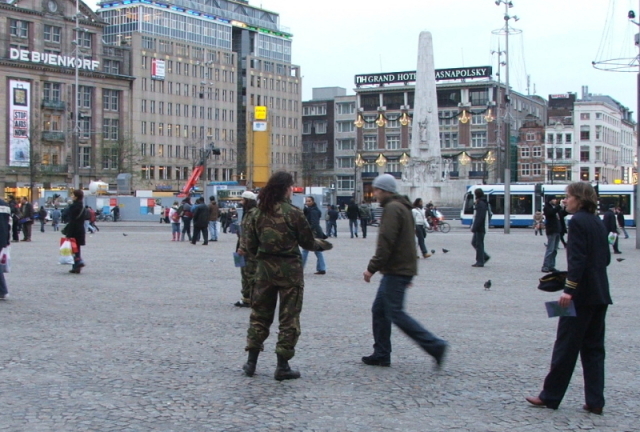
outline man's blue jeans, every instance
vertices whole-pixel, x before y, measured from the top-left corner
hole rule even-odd
[[[354,236],[354,234],[357,238],[358,228],[358,220],[356,219],[349,219],[349,225],[351,236],[352,239]]]
[[[326,264],[324,259],[323,254],[321,251],[318,251],[314,252],[317,258],[316,272],[317,271],[326,271]],[[308,250],[302,249],[302,251],[303,269],[306,264],[309,252]]]
[[[374,344],[374,358],[384,360],[389,360],[392,349],[390,339],[392,322],[429,354],[437,358],[441,355],[446,342],[432,334],[411,317],[403,311],[403,307],[405,292],[412,280],[412,276],[384,275],[382,279],[372,307],[372,313]]]
[[[547,234],[547,246],[544,258],[543,267],[545,269],[554,269],[556,264],[556,258],[560,237],[560,233],[553,233],[551,234]]]
[[[217,241],[218,234],[217,227],[217,221],[209,221],[209,240],[213,241]]]

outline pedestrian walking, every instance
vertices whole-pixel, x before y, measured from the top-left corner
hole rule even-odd
[[[52,220],[52,227],[54,231],[59,231],[59,226],[61,219],[61,212],[58,208],[56,205],[52,212],[51,216]]]
[[[324,239],[328,237],[322,232],[320,224],[321,212],[315,203],[315,199],[311,196],[306,196],[305,201],[304,214],[311,228],[315,238]],[[326,274],[326,265],[322,251],[314,251],[317,259],[316,270],[315,275],[322,275]],[[303,268],[305,267],[309,252],[308,250],[302,249],[302,256]]]
[[[251,295],[255,281],[255,274],[257,266],[256,256],[249,251],[246,245],[246,237],[241,234],[250,227],[250,219],[257,204],[257,198],[256,194],[250,191],[245,191],[242,195],[242,204],[243,212],[241,222],[242,227],[238,234],[238,241],[236,247],[236,253],[244,255],[245,265],[241,268],[241,299],[233,305],[237,307],[251,307]]]
[[[44,206],[41,206],[38,212],[38,216],[40,223],[40,228],[41,232],[45,232],[44,228],[46,223],[46,218],[48,214]]]
[[[340,213],[337,210],[335,205],[332,205],[329,211],[328,210],[329,222],[329,227],[327,230],[327,234],[330,238],[333,232],[333,237],[337,237],[337,222]]]
[[[193,233],[191,244],[195,245],[200,240],[200,236],[202,235],[203,241],[203,245],[208,245],[208,236],[209,212],[209,208],[204,202],[204,198],[201,197],[196,200],[196,205],[192,209]]]
[[[117,205],[115,205],[111,210],[111,211],[113,214],[113,221],[116,222],[119,220],[120,210],[119,206]]]
[[[31,242],[31,237],[32,227],[34,220],[34,212],[32,204],[28,201],[27,197],[22,197],[21,216],[21,225],[23,233],[23,241]]]
[[[215,196],[210,196],[209,199],[210,203],[209,204],[209,240],[214,242],[218,240],[218,234],[217,223],[219,216],[219,208],[215,198]]]
[[[358,227],[359,209],[357,204],[356,204],[354,199],[351,199],[347,207],[346,214],[349,221],[349,227],[352,239],[354,237],[358,237]]]
[[[427,233],[426,232],[426,219],[424,213],[423,206],[423,202],[421,198],[417,198],[413,203],[412,214],[414,220],[415,228],[415,233],[421,253],[422,257],[427,258],[431,256],[426,246],[425,241]]]
[[[367,227],[372,217],[371,213],[371,209],[369,205],[365,201],[364,200],[358,208],[362,234],[363,238],[366,238],[367,234]]]
[[[182,201],[179,211],[183,224],[181,239],[181,241],[185,241],[185,233],[189,241],[193,240],[192,239],[191,232],[191,222],[192,220],[191,201],[189,196]]]
[[[241,235],[245,236],[246,251],[256,256],[257,266],[252,294],[250,324],[247,335],[248,361],[242,368],[247,376],[254,376],[259,354],[264,348],[263,344],[269,334],[269,330],[274,318],[277,300],[280,299],[278,340],[276,344],[276,351],[278,362],[274,375],[275,380],[297,379],[301,374],[296,370],[291,369],[288,362],[295,355],[295,349],[300,333],[300,317],[303,301],[304,281],[300,247],[310,250],[329,250],[332,245],[324,240],[314,239],[313,233],[302,211],[291,204],[290,200],[293,193],[293,177],[287,172],[280,171],[273,174],[259,194],[258,206],[256,211],[244,225],[246,229]]]
[[[390,340],[392,323],[396,325],[430,355],[434,358],[438,367],[442,366],[448,346],[447,342],[435,336],[403,310],[405,292],[417,272],[417,265],[414,242],[415,228],[411,211],[411,203],[405,198],[397,194],[396,180],[392,175],[382,174],[373,181],[374,195],[384,210],[379,229],[376,251],[363,274],[365,282],[369,283],[373,275],[379,271],[383,275],[372,307],[374,350],[373,355],[362,357],[362,363],[374,366],[390,366],[392,349]]]
[[[566,308],[573,302],[577,316],[561,316],[558,323],[556,340],[554,344],[550,370],[544,381],[543,388],[538,397],[527,397],[526,400],[533,405],[557,409],[565,394],[572,376],[578,356],[580,356],[583,370],[585,402],[582,409],[595,414],[602,414],[605,403],[604,394],[605,370],[605,321],[608,305],[612,303],[609,290],[607,270],[611,257],[607,241],[608,232],[596,213],[598,199],[594,188],[587,182],[575,182],[566,187],[565,209],[572,215],[568,237],[567,255],[568,267],[565,285],[558,302],[561,307]]]
[[[615,211],[616,215],[617,222],[619,230],[623,232],[626,239],[630,238],[626,230],[625,223],[625,218],[621,207],[617,207]]]
[[[0,251],[10,245],[11,231],[10,222],[12,218],[12,207],[0,197]],[[4,272],[0,270],[0,300],[6,300],[8,293],[8,289],[4,275]]]
[[[543,210],[545,221],[545,229],[547,238],[547,242],[543,265],[541,271],[547,273],[557,271],[555,267],[556,263],[557,250],[559,245],[561,229],[559,212],[562,210],[555,195],[549,195],[547,198],[547,203],[544,207]]]
[[[174,201],[174,202],[169,212],[169,218],[171,222],[172,236],[172,241],[180,241],[180,223],[181,217],[178,208],[179,206],[178,201]]]
[[[471,244],[476,251],[476,261],[471,267],[484,267],[484,265],[491,257],[485,252],[484,240],[489,221],[488,214],[488,205],[486,197],[483,190],[480,187],[474,190],[475,201],[474,208],[474,215],[471,228],[473,235]]]
[[[611,204],[608,209],[605,213],[603,217],[603,222],[605,227],[610,234],[615,234],[616,236],[615,240],[612,244],[614,254],[621,254],[618,244],[619,239],[618,232],[618,226],[616,216],[614,212],[615,205]]]
[[[11,213],[12,233],[12,238],[13,242],[19,242],[20,238],[19,238],[21,227],[20,220],[22,216],[18,203],[15,198],[10,198],[9,205]]]
[[[75,239],[77,246],[77,252],[74,252],[74,263],[71,268],[70,273],[80,274],[83,267],[85,267],[85,263],[81,256],[81,247],[85,245],[86,233],[85,222],[87,222],[86,210],[83,204],[83,200],[84,194],[82,190],[74,190],[72,193],[73,200],[68,209],[68,223],[62,231],[66,238],[71,238]]]

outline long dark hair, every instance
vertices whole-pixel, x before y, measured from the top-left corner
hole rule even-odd
[[[417,198],[413,203],[413,207],[416,208],[422,209],[423,205],[422,204],[422,200],[421,198]]]
[[[246,199],[245,197],[243,205],[243,215],[247,213],[252,209],[256,207],[257,205],[256,201],[252,199]]]
[[[295,183],[290,173],[283,171],[278,171],[271,176],[264,188],[260,190],[258,198],[258,208],[265,213],[272,214],[276,205],[280,202],[284,201],[289,188]]]

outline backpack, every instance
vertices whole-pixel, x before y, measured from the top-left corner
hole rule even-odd
[[[175,223],[180,222],[180,213],[178,211],[174,211],[171,215],[171,221]]]

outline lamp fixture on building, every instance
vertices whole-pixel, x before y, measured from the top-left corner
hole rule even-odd
[[[383,167],[387,162],[387,159],[381,152],[378,157],[375,161],[375,162],[379,167]]]
[[[488,124],[489,123],[494,122],[495,118],[492,114],[492,112],[491,108],[489,108],[486,115],[485,114],[484,118]]]
[[[409,161],[410,163],[410,158],[407,154],[406,152],[404,153],[403,153],[399,160],[400,164],[404,166],[408,165]]]
[[[386,124],[386,120],[382,113],[381,113],[376,121],[376,123],[378,126],[379,127],[384,127]]]
[[[483,159],[486,164],[491,165],[497,160],[491,151],[488,151],[485,157]]]
[[[366,161],[362,158],[361,154],[358,153],[355,160],[355,165],[360,168],[366,164]]]
[[[458,160],[461,165],[467,165],[470,163],[471,159],[469,155],[465,152],[463,152],[458,156]]]
[[[463,110],[462,116],[459,117],[459,122],[465,124],[469,122],[470,118],[467,114],[466,109],[464,112]]]
[[[411,121],[409,117],[405,111],[400,118],[399,121],[402,126],[406,126],[410,124]]]

